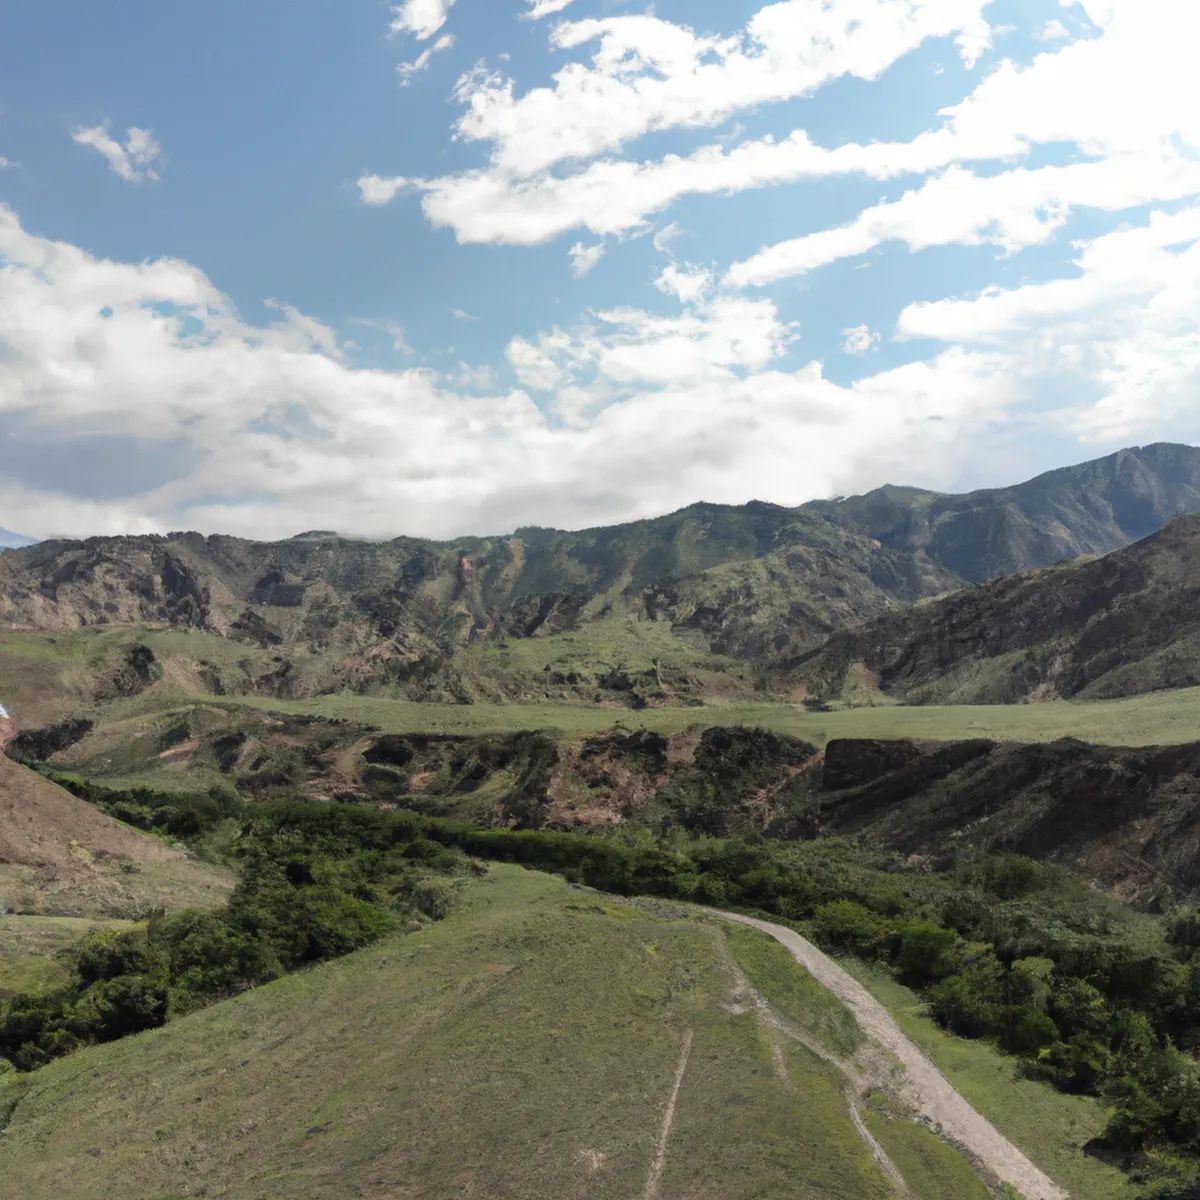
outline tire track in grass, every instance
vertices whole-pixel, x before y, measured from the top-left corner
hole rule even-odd
[[[711,915],[749,925],[773,937],[788,949],[792,956],[851,1010],[865,1035],[888,1050],[906,1069],[897,1089],[901,1098],[912,1108],[924,1115],[941,1133],[966,1150],[999,1179],[1014,1187],[1025,1200],[1070,1200],[1069,1194],[1055,1183],[970,1105],[914,1043],[905,1035],[884,1007],[853,977],[801,935],[781,925],[733,913],[707,910]]]
[[[643,1200],[656,1200],[658,1195],[665,1163],[667,1146],[675,1113],[678,1097],[688,1064],[693,1040],[693,1031],[688,1029],[682,1037],[680,1054],[657,1143],[643,1192]]]

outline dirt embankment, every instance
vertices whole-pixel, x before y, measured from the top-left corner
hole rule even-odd
[[[140,864],[169,861],[185,857],[158,839],[147,836],[108,817],[32,771],[0,756],[0,858],[15,864],[70,871],[80,869],[98,857],[121,858]]]

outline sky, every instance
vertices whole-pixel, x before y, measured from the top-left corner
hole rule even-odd
[[[9,0],[0,7],[0,526],[37,537],[202,530],[269,539],[319,527],[362,536],[496,534],[529,525],[577,528],[657,515],[697,501],[798,503],[897,482],[954,491],[1008,483],[1132,444],[1200,440],[1200,81],[1193,64],[1200,10],[1191,0],[478,0],[215,0],[199,5]]]

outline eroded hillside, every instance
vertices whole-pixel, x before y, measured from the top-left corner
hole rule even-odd
[[[1200,684],[1200,516],[1180,517],[1140,543],[1102,557],[993,581],[844,631],[789,663],[788,676],[811,694],[835,700],[850,692],[869,699],[872,691],[908,703],[1008,703],[1066,698],[1101,699]]]

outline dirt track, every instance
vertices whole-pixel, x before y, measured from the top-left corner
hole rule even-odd
[[[725,912],[712,912],[716,916],[750,925],[774,937],[821,983],[837,996],[854,1014],[865,1035],[881,1045],[904,1065],[905,1077],[898,1085],[899,1096],[909,1105],[941,1128],[942,1134],[963,1147],[997,1177],[1015,1187],[1026,1200],[1069,1200],[1069,1194],[1055,1183],[985,1119],[955,1090],[946,1078],[904,1034],[887,1011],[839,965],[796,932],[772,923]]]

